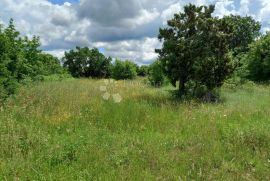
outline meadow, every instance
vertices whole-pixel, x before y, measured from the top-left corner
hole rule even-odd
[[[32,85],[22,87],[17,94],[11,97],[1,109],[0,114],[0,180],[266,180],[270,180],[270,87],[266,85],[247,84],[236,87],[223,86],[221,90],[222,102],[213,104],[194,101],[181,101],[173,99],[170,93],[173,88],[169,86],[162,88],[154,88],[144,84],[142,80],[109,82],[105,80],[76,79],[71,80],[43,82]]]

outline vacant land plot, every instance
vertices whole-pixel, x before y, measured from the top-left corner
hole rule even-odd
[[[1,108],[0,117],[0,180],[153,180],[270,180],[270,87],[248,85],[235,89],[223,88],[221,94],[223,102],[218,104],[204,104],[193,101],[183,102],[173,100],[169,92],[170,87],[159,89],[149,87],[138,80],[113,82],[102,80],[67,80],[69,81],[40,83],[33,87],[23,87],[15,97],[10,98],[5,107]]]

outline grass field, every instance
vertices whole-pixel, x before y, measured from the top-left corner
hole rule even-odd
[[[246,85],[235,89],[223,88],[221,92],[223,102],[218,104],[204,104],[193,101],[181,102],[173,100],[168,90],[173,88],[167,87],[160,89],[148,87],[138,80],[126,82],[122,81],[111,83],[101,80],[68,80],[60,82],[46,82],[33,86],[24,87],[1,108],[0,117],[0,180],[140,180],[261,180],[270,181],[270,87],[261,85]],[[107,101],[108,94],[104,95],[106,87],[109,94],[116,94],[120,103],[116,103],[111,97]]]

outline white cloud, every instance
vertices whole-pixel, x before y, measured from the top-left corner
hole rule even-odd
[[[166,24],[168,19],[172,18],[175,13],[180,13],[178,12],[182,11],[182,7],[179,1],[178,3],[170,5],[169,8],[166,9],[162,12],[161,17],[163,21],[163,24]]]
[[[117,41],[115,42],[97,42],[92,45],[98,48],[104,48],[107,55],[115,58],[119,58],[125,60],[132,60],[140,64],[146,64],[150,62],[148,61],[152,61],[157,58],[157,54],[155,52],[155,48],[160,48],[161,44],[156,38],[142,38],[144,39],[136,40]]]
[[[7,22],[9,18],[14,18],[17,28],[25,35],[30,36],[37,35],[41,37],[41,41],[44,46],[50,46],[51,43],[56,40],[61,40],[65,41],[65,37],[71,36],[73,31],[79,32],[83,29],[84,30],[90,26],[90,23],[85,20],[78,19],[76,14],[76,10],[72,7],[70,3],[66,3],[62,5],[56,5],[49,2],[45,0],[34,0],[36,1],[28,0],[1,0],[0,5],[0,16],[3,20]],[[78,38],[79,40],[82,34],[78,34]],[[75,38],[76,34],[72,37]]]
[[[241,15],[245,15],[249,14],[249,8],[250,0],[241,0],[240,3],[240,7],[239,12]]]
[[[48,51],[44,51],[44,52],[55,56],[60,59],[64,56],[65,51],[66,51],[68,50],[60,49],[56,49],[54,50]]]
[[[133,27],[134,27],[146,24],[154,20],[159,17],[160,13],[155,9],[154,9],[151,11],[145,10],[147,9],[143,9],[140,11],[140,15],[137,17],[136,17],[135,21],[132,19],[131,19],[127,21],[126,20],[126,24],[130,24],[130,25],[134,24]]]
[[[217,16],[221,17],[225,15],[236,14],[235,8],[234,1],[230,0],[222,0],[224,1],[220,1],[216,2],[216,10],[215,12],[216,16]]]
[[[263,7],[260,11],[259,16],[262,21],[268,21],[266,20],[270,21],[270,2],[265,0],[262,0],[261,2],[263,6]]]

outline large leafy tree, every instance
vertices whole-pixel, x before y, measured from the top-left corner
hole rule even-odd
[[[209,6],[197,6],[190,4],[184,7],[184,13],[174,14],[174,18],[168,21],[168,27],[160,29],[159,39],[163,42],[163,48],[156,50],[162,63],[165,72],[173,85],[176,86],[176,82],[179,81],[179,95],[184,95],[187,91],[186,87],[188,82],[194,82],[195,84],[194,89],[200,85],[206,86],[210,91],[217,87],[221,86],[226,77],[231,73],[231,59],[228,53],[229,52],[229,48],[228,44],[229,36],[226,32],[227,25],[224,20],[212,17],[215,7],[211,5]]]
[[[63,60],[64,65],[74,77],[95,77],[99,78],[104,77],[108,77],[110,73],[110,63],[113,59],[105,57],[102,53],[101,54],[97,48],[90,49],[87,47],[82,48],[78,47],[75,48],[77,49],[66,52],[65,51],[65,56]]]

